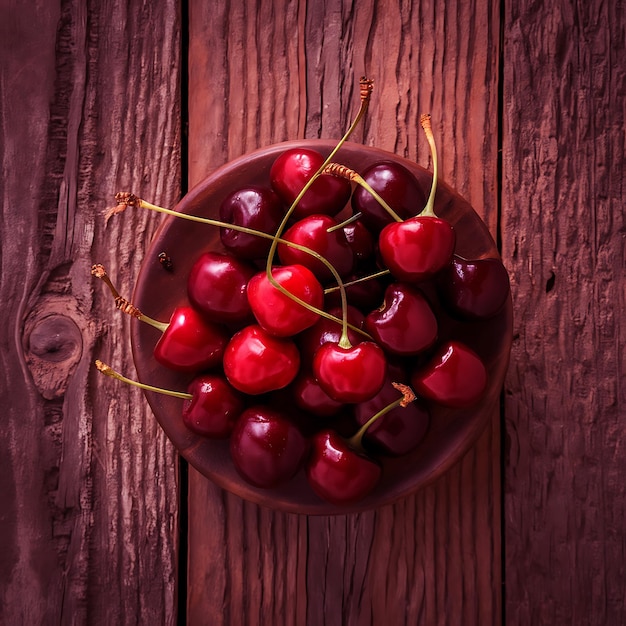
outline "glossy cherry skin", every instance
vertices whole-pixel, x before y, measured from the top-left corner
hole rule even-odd
[[[235,225],[270,234],[275,234],[286,210],[281,200],[271,188],[262,186],[252,186],[234,192],[225,198],[220,206],[219,212],[220,220]],[[241,259],[263,259],[267,257],[272,241],[253,234],[245,233],[232,229],[220,228],[220,236],[224,247]]]
[[[260,326],[272,334],[281,337],[292,336],[313,325],[319,318],[319,313],[311,311],[292,299],[277,288],[269,280],[264,270],[251,278],[247,288],[247,295],[252,311]],[[272,276],[279,284],[296,297],[317,309],[322,309],[324,300],[323,288],[312,272],[307,268],[301,265],[290,265],[272,267]]]
[[[376,248],[374,237],[372,234],[361,221],[357,221],[343,227],[344,236],[352,250],[354,257],[356,263],[360,263],[369,259],[373,256]]]
[[[438,330],[437,320],[428,302],[420,290],[405,283],[393,283],[387,287],[382,306],[368,314],[365,319],[365,329],[382,348],[391,353],[402,356],[408,356],[417,354],[432,346],[437,338]]]
[[[190,270],[187,283],[187,291],[190,302],[210,320],[230,324],[251,321],[252,313],[247,296],[247,283],[258,271],[254,266],[229,254],[223,254],[216,252],[206,252],[199,257]]]
[[[329,232],[330,227],[337,226],[337,220],[327,215],[315,214],[299,220],[284,233],[281,238],[287,241],[303,246],[316,252],[329,262],[341,277],[352,271],[354,264],[354,255],[342,228]],[[300,264],[310,269],[321,282],[326,282],[333,279],[332,272],[324,263],[305,251],[297,249],[281,243],[278,247],[279,259],[283,265]]]
[[[308,481],[312,489],[320,498],[336,505],[346,505],[360,501],[374,489],[380,480],[381,468],[375,461],[349,447],[346,441],[333,431],[329,430],[324,430],[314,436],[311,441],[311,454],[306,466],[306,473]]]
[[[321,387],[330,397],[340,402],[349,403],[355,403],[362,402],[374,396],[381,389],[385,379],[387,366],[384,353],[378,345],[370,341],[364,341],[349,348],[344,348],[335,343],[325,343],[315,354],[312,366],[313,372]]]
[[[246,409],[241,415],[236,424],[230,439],[230,454],[236,469],[246,481],[260,488],[273,488],[290,480],[301,467],[308,451],[308,442],[295,425],[281,411],[260,405]]]
[[[188,391],[193,397],[189,400],[184,401],[182,416],[184,424],[191,430],[200,435],[212,438],[225,438],[230,435],[239,416],[244,408],[244,402],[242,396],[226,380],[223,376],[215,374],[205,374],[194,379],[188,387]]]
[[[300,350],[302,361],[306,363],[312,363],[315,354],[320,347],[326,343],[338,343],[340,339],[342,331],[342,327],[341,323],[321,316],[318,321],[299,335],[296,342]],[[347,310],[347,318],[349,323],[356,328],[363,328],[364,315],[356,308],[348,305]],[[353,345],[360,343],[365,337],[348,327],[348,338]],[[336,307],[334,308],[329,308],[327,312],[339,320],[343,317],[341,308]]]
[[[360,282],[356,282],[352,285],[346,284],[370,274],[366,270],[363,275],[352,274],[343,279],[346,283],[345,287],[348,303],[361,311],[368,312],[381,305],[385,288],[385,282],[379,278],[373,278]],[[340,306],[340,295],[338,290],[326,293],[325,300],[327,306]]]
[[[438,273],[436,283],[440,298],[447,310],[454,316],[464,319],[487,319],[496,315],[503,307],[509,294],[510,286],[508,274],[500,259],[494,258],[488,258],[469,260],[454,254],[451,264]]]
[[[286,387],[297,375],[300,364],[300,355],[294,342],[289,339],[275,337],[257,325],[251,325],[242,329],[233,335],[224,352],[223,363],[224,372],[231,385],[240,391],[252,395],[258,395]]]
[[[301,372],[291,386],[292,399],[299,408],[318,417],[323,418],[331,417],[339,413],[344,404],[333,399],[323,390],[311,372]]]
[[[381,231],[379,238],[379,249],[381,257],[385,265],[396,279],[405,282],[419,282],[433,276],[451,262],[455,247],[456,239],[455,231],[449,222],[438,217],[426,216],[418,216],[402,222],[395,222],[388,225]]]
[[[324,157],[317,151],[305,148],[293,148],[284,151],[273,163],[270,172],[271,186],[281,198],[287,207],[290,207],[306,184],[324,162]],[[321,175],[306,192],[294,210],[293,217],[297,219],[315,214],[335,215],[342,210],[349,200],[351,193],[351,185],[348,180],[329,175]]]
[[[377,419],[367,430],[364,437],[364,442],[377,450],[392,456],[401,456],[416,448],[423,440],[429,427],[430,417],[428,409],[418,400],[414,400],[405,407],[396,407]],[[380,392],[369,400],[354,406],[354,415],[357,423],[362,426],[372,417],[402,396],[401,392],[392,386],[393,379],[388,376]]]
[[[470,348],[461,342],[453,340],[442,345],[427,364],[412,374],[411,379],[412,388],[418,396],[431,400],[440,405],[455,408],[466,408],[475,405],[483,396],[487,386],[488,376],[486,368],[479,356]]]
[[[391,161],[382,161],[371,166],[361,174],[365,180],[403,220],[415,216],[424,208],[426,200],[423,190],[412,173],[401,164]],[[380,232],[387,224],[391,223],[393,219],[374,197],[364,188],[359,185],[352,195],[352,207],[354,212],[361,212],[361,219],[366,226],[376,233]]]
[[[180,306],[175,309],[172,315],[168,326],[159,339],[154,350],[154,356],[159,363],[173,370],[197,372],[214,367],[220,364],[228,341],[228,335],[222,326],[205,320],[201,314],[190,306]]]

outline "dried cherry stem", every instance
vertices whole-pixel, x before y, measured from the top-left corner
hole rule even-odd
[[[145,209],[175,217],[222,228],[227,228],[287,245],[312,256],[321,262],[336,276],[336,271],[330,262],[317,252],[305,246],[285,240],[264,232],[210,218],[195,216],[159,206],[146,201],[129,192],[118,192],[115,196],[117,205],[104,213],[107,218],[122,212],[128,207],[133,207]],[[325,318],[342,325],[343,320],[328,313],[322,309],[318,309],[298,299],[295,295],[291,294],[292,298],[310,310]],[[350,329],[371,340],[371,336],[358,327],[348,324]],[[114,298],[120,296],[114,290]],[[146,319],[142,321],[148,321],[147,315]]]
[[[433,163],[433,175],[430,193],[426,205],[419,215],[422,216],[437,217],[434,211],[434,207],[438,176],[438,162],[436,145],[432,131],[431,118],[431,114],[422,114],[420,118],[420,122],[425,133],[431,152]]]
[[[371,417],[353,436],[346,440],[349,446],[355,449],[363,451],[363,446],[362,441],[365,434],[370,427],[380,418],[390,411],[398,407],[405,407],[416,399],[415,393],[409,386],[399,383],[391,383],[402,395],[402,396],[382,409]]]
[[[373,196],[387,213],[397,222],[402,222],[403,220],[373,188],[362,177],[358,172],[342,164],[330,162],[324,169],[323,173],[346,179],[361,186]],[[343,222],[328,229],[328,232],[339,229],[358,218],[354,216]],[[355,215],[360,217],[360,212]]]
[[[136,307],[131,303],[120,295],[107,274],[103,265],[99,264],[94,264],[91,269],[92,276],[99,278],[107,285],[115,300],[115,306],[123,312],[143,322],[147,323],[162,332],[166,330],[169,324],[156,320],[144,314]]]
[[[128,378],[119,373],[106,364],[99,360],[95,360],[95,365],[98,370],[105,375],[122,382],[126,383],[144,390],[156,392],[165,395],[178,398],[185,400],[193,398],[192,394],[159,388],[136,381]]]
[[[344,287],[346,288],[380,277],[385,276],[390,274],[390,270],[386,269],[352,280],[353,281],[344,282]],[[324,296],[335,292],[339,289],[338,285],[324,289]]]
[[[275,280],[271,271],[279,240],[294,210],[304,195],[319,176],[323,174],[326,166],[331,162],[336,154],[355,129],[367,111],[373,88],[373,81],[363,76],[360,80],[360,108],[355,118],[349,128],[317,170],[306,183],[295,199],[283,218],[275,234],[276,239],[272,243],[268,255],[266,266],[266,272],[268,280],[274,287],[293,300],[309,310],[314,310],[311,306],[304,302],[286,289]],[[336,271],[332,268],[333,276],[337,283],[341,297],[342,319],[342,330],[339,345],[344,348],[348,348],[352,346],[348,336],[347,305],[347,298],[342,280]]]

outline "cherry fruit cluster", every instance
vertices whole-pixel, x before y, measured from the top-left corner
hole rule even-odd
[[[463,410],[478,404],[488,386],[488,372],[480,356],[461,340],[441,333],[439,321],[443,314],[467,324],[493,317],[503,308],[509,292],[508,274],[499,258],[466,259],[455,253],[456,233],[452,225],[433,212],[437,186],[437,155],[428,115],[421,120],[434,159],[431,190],[424,190],[414,175],[396,161],[378,161],[359,173],[332,160],[350,131],[327,158],[312,148],[285,149],[273,163],[266,184],[234,189],[221,203],[218,220],[194,217],[155,207],[129,194],[118,195],[118,211],[128,205],[143,206],[219,227],[222,249],[207,249],[195,261],[187,278],[187,303],[176,308],[167,324],[150,319],[118,295],[102,266],[94,266],[93,273],[107,282],[120,308],[162,331],[153,357],[163,366],[193,377],[186,392],[167,392],[182,398],[181,418],[188,429],[206,438],[228,439],[232,462],[243,479],[256,487],[270,489],[285,484],[303,469],[312,490],[322,499],[338,506],[355,503],[369,494],[381,480],[382,457],[407,455],[426,437],[433,405]],[[372,81],[362,79],[360,120],[368,104]],[[100,362],[102,372],[128,381]]]

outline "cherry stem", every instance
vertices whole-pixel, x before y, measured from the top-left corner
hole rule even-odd
[[[107,274],[104,266],[100,264],[92,265],[91,272],[92,276],[99,278],[107,285],[115,300],[115,306],[123,312],[143,322],[147,323],[162,332],[168,328],[169,324],[154,319],[144,314],[136,307],[131,303],[120,295]]]
[[[185,392],[179,392],[160,388],[145,384],[128,378],[119,373],[106,364],[99,360],[95,360],[95,367],[102,373],[119,381],[126,383],[144,390],[151,391],[185,400],[193,399],[193,395]]]
[[[352,216],[341,222],[328,228],[326,232],[331,233],[338,230],[343,228],[359,220],[362,216],[362,212],[356,212]]]
[[[387,213],[397,222],[402,222],[403,220],[373,188],[362,177],[358,172],[348,167],[338,163],[328,163],[324,169],[323,173],[332,175],[340,178],[344,178],[361,186],[372,195]],[[333,229],[338,228],[333,225]]]
[[[266,266],[266,272],[268,280],[274,287],[298,303],[305,305],[301,300],[292,294],[275,280],[271,271],[279,240],[288,222],[296,207],[304,195],[317,179],[323,173],[325,168],[332,160],[336,154],[355,129],[367,111],[373,87],[373,81],[361,76],[360,83],[360,108],[355,118],[349,128],[314,174],[310,178],[299,193],[286,213],[275,234],[275,238],[269,250]],[[352,347],[348,334],[347,307],[347,298],[342,280],[334,268],[329,267],[339,287],[341,297],[342,319],[342,333],[338,344],[344,348]]]
[[[389,275],[390,271],[387,269],[385,269],[369,275],[358,278],[348,282],[343,283],[345,288],[346,288],[383,276]],[[324,294],[327,295],[333,293],[339,289],[338,285],[324,289]]]
[[[346,440],[347,444],[354,449],[363,451],[363,446],[362,441],[365,434],[370,427],[379,419],[392,410],[398,407],[406,407],[410,403],[416,399],[415,393],[409,386],[399,383],[391,383],[397,390],[401,392],[402,396],[376,413],[362,425],[359,429],[353,436]]]
[[[438,162],[436,145],[432,131],[431,118],[430,114],[423,114],[420,118],[420,122],[425,133],[429,144],[433,162],[433,175],[430,193],[426,204],[419,216],[437,217],[434,211],[435,196],[436,192],[438,177]]]
[[[325,265],[332,273],[334,269],[331,263],[321,255],[308,247],[282,239],[264,232],[204,217],[196,216],[161,207],[148,202],[129,192],[118,192],[115,197],[118,204],[106,212],[106,218],[122,212],[129,206],[153,211],[175,217],[222,228],[226,228],[278,242],[311,255]],[[343,320],[300,300],[296,296],[287,291],[288,295],[310,310],[325,318],[342,325]],[[372,339],[369,334],[355,326],[348,324],[349,328],[368,339]],[[115,290],[114,297],[120,297]]]

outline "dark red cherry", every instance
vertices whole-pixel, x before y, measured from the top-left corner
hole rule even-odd
[[[184,401],[182,416],[184,424],[192,431],[203,436],[214,438],[225,438],[230,435],[238,418],[244,407],[243,398],[226,380],[223,376],[214,374],[205,374],[194,379],[188,387],[188,392],[192,395],[192,399]]]
[[[236,469],[247,482],[262,488],[273,488],[290,480],[297,472],[302,465],[308,450],[308,444],[306,439],[283,412],[260,405],[246,409],[241,415],[236,424],[230,440],[230,453]]]
[[[266,272],[262,271],[257,274],[249,281],[247,291],[248,298],[252,311],[260,326],[273,335],[285,337],[292,336],[313,325],[319,318],[319,313],[310,310],[281,291],[269,281]],[[319,310],[322,309],[324,298],[323,288],[312,272],[307,268],[301,265],[290,265],[272,267],[272,276],[277,283],[298,299]]]
[[[286,210],[280,199],[271,188],[262,186],[252,186],[234,192],[225,198],[220,206],[219,215],[221,221],[269,234],[275,233],[284,215]],[[271,244],[271,240],[232,229],[220,228],[220,234],[221,240],[225,248],[240,258],[247,259],[263,259],[267,257]]]
[[[270,172],[270,179],[272,187],[289,208],[306,184],[324,162],[324,157],[317,151],[305,148],[291,148],[279,155],[272,165]],[[321,175],[307,191],[299,202],[293,213],[293,217],[300,218],[315,214],[335,215],[341,211],[350,199],[351,191],[351,185],[348,180],[329,175]]]
[[[385,356],[381,348],[376,344],[370,341],[364,341],[347,349],[335,343],[325,343],[316,353],[313,360],[313,372],[321,387],[330,397],[340,402],[351,403],[362,402],[374,396],[381,388],[385,379],[387,366]]]
[[[191,371],[196,372],[214,367],[220,364],[228,339],[225,329],[220,325],[205,320],[201,314],[190,306],[180,306],[175,309],[172,315],[168,326],[159,339],[154,350],[154,355],[157,361],[168,368],[181,371]]]
[[[364,441],[387,454],[394,456],[400,456],[406,454],[417,447],[423,440],[429,426],[430,417],[428,409],[417,400],[404,407],[400,406],[392,409],[379,418],[369,427],[364,436]],[[358,425],[363,425],[376,414],[402,396],[401,392],[392,385],[393,379],[388,376],[382,389],[377,395],[367,401],[354,406],[354,415]]]
[[[364,274],[350,274],[344,278],[346,295],[349,304],[361,311],[367,312],[379,306],[382,301],[385,288],[385,281],[381,278],[369,278],[368,270],[363,270]],[[334,289],[333,291],[327,292],[325,299],[327,306],[340,306],[340,293],[338,289]],[[358,280],[366,277],[366,280]]]
[[[444,406],[455,408],[465,408],[475,405],[483,396],[487,386],[488,377],[486,368],[479,356],[471,349],[463,343],[454,340],[446,343],[437,351],[426,365],[418,369],[411,377],[411,384],[416,394]]]
[[[501,310],[509,295],[510,287],[508,274],[500,259],[496,258],[486,258],[470,260],[454,254],[451,264],[443,269],[437,276],[436,282],[439,295],[441,300],[451,314],[464,319],[486,319],[494,316]]]
[[[344,235],[353,252],[354,258],[356,263],[360,263],[367,260],[373,256],[376,248],[373,234],[367,228],[362,222],[357,220],[343,227]]]
[[[375,461],[349,446],[347,442],[334,431],[324,430],[313,437],[311,443],[311,454],[306,466],[306,473],[308,481],[313,491],[322,499],[336,505],[345,505],[357,502],[369,494],[378,484],[381,474],[381,468]]]
[[[268,333],[258,325],[251,325],[242,329],[233,335],[224,352],[223,363],[224,372],[231,385],[246,394],[257,395],[283,388],[293,381],[298,372],[300,364],[300,358],[298,350],[294,342],[289,339],[276,337]]]
[[[312,373],[308,372],[301,372],[291,386],[291,391],[293,400],[299,408],[321,418],[331,417],[338,414],[344,404],[333,399],[322,389]]]
[[[247,262],[239,259],[230,254],[223,254],[216,252],[206,252],[199,257],[192,267],[188,277],[187,289],[190,302],[210,320],[226,323],[239,323],[246,320],[251,321],[252,313],[247,296],[247,285],[249,280],[258,270]]]
[[[426,215],[412,218],[402,222],[394,222],[386,226],[379,235],[379,249],[382,260],[391,273],[397,280],[407,282],[419,282],[433,276],[451,262],[455,247],[456,238],[454,229],[446,220],[436,217]]]
[[[282,239],[305,247],[317,253],[332,265],[340,276],[344,276],[352,270],[354,263],[354,255],[351,248],[346,239],[342,228],[328,232],[330,228],[337,225],[337,220],[327,215],[316,214],[304,218],[296,222],[282,235]],[[280,243],[278,247],[279,259],[283,265],[300,264],[310,269],[321,282],[327,282],[333,278],[332,272],[324,263],[305,251]]]
[[[412,217],[421,211],[426,201],[425,195],[415,176],[406,168],[400,164],[392,161],[382,161],[371,166],[361,174],[364,179],[403,220]],[[361,212],[361,219],[366,226],[376,233],[380,232],[387,224],[391,223],[393,219],[374,197],[363,186],[358,186],[355,190],[352,197],[352,207],[354,212]]]
[[[306,363],[311,363],[318,349],[326,343],[338,343],[341,337],[342,327],[341,323],[321,316],[318,321],[299,335],[296,341],[300,351],[302,361]],[[362,328],[364,319],[363,314],[357,309],[349,305],[347,309],[347,318],[349,323],[356,328]],[[349,328],[348,331],[348,338],[353,345],[357,344],[364,340],[364,336]],[[341,308],[336,307],[328,309],[328,313],[332,315],[338,320],[342,320],[342,312]]]
[[[393,283],[387,287],[382,306],[368,314],[365,319],[365,329],[379,345],[391,353],[403,356],[415,355],[433,345],[437,337],[438,331],[437,320],[428,302],[420,290],[405,283]]]

